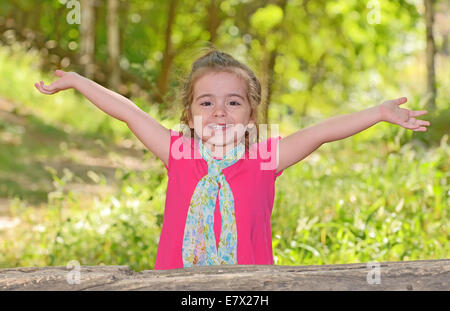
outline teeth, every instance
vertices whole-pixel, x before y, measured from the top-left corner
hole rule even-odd
[[[210,125],[211,128],[215,129],[219,129],[228,128],[232,126],[232,124],[229,124],[225,125]]]

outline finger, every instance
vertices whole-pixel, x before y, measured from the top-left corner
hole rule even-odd
[[[414,130],[418,130],[420,128],[426,128],[423,126],[429,126],[430,124],[430,122],[429,121],[419,120],[414,118],[410,118],[408,121],[404,122],[402,122],[402,126],[408,129]]]
[[[430,124],[430,122],[428,121],[423,120],[419,120],[419,123],[417,123],[421,126],[429,126]]]
[[[34,84],[37,89],[41,92],[43,92],[42,88],[40,83],[36,83]]]
[[[426,128],[424,127],[419,127],[421,128],[413,129],[413,131],[420,132],[425,132],[426,130]]]
[[[429,112],[425,110],[421,110],[423,111],[411,111],[410,116],[414,117],[423,115]]]
[[[42,84],[40,85],[41,89],[46,90],[44,91],[49,92],[51,91],[47,88],[48,87],[44,85],[46,84]]]
[[[49,92],[53,92],[55,89],[54,85],[53,83],[47,86],[41,81],[42,82],[41,85],[43,89]]]
[[[66,74],[65,73],[65,72],[61,70],[56,70],[55,73],[57,76],[61,77]]]
[[[35,83],[34,85],[37,89],[38,91],[42,92],[41,88],[40,87],[39,83]]]
[[[414,119],[414,122],[412,122],[409,124],[408,125],[409,128],[414,130],[417,131],[422,131],[424,128],[426,131],[426,126],[429,126],[431,122],[427,121]]]
[[[46,94],[52,94],[52,92],[46,90],[42,87],[42,83],[38,84],[37,82],[35,85],[41,93]]]
[[[405,97],[400,97],[402,98],[395,99],[394,102],[395,103],[399,105],[403,104],[407,102],[407,98]]]
[[[429,126],[430,124],[430,122],[425,120],[421,120],[413,118],[411,118],[405,123],[416,127],[421,126]]]
[[[39,92],[41,92],[43,94],[48,94],[50,93],[44,90],[39,87],[38,88]]]

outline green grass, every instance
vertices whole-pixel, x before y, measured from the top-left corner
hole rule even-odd
[[[124,168],[115,170],[113,183],[119,187],[114,195],[93,196],[86,201],[77,191],[66,191],[66,185],[76,178],[69,168],[61,175],[50,169],[44,175],[33,160],[51,161],[55,154],[63,155],[67,147],[61,146],[61,141],[66,141],[68,145],[90,143],[98,137],[106,145],[119,139],[133,138],[126,127],[117,120],[103,121],[111,118],[71,91],[52,96],[39,95],[32,84],[46,77],[33,68],[31,59],[17,53],[11,57],[0,48],[0,75],[10,77],[10,84],[0,83],[0,96],[8,98],[33,112],[27,117],[26,130],[36,133],[36,138],[23,136],[24,129],[0,119],[0,133],[8,133],[10,144],[0,140],[0,196],[20,193],[9,207],[11,216],[21,221],[15,228],[0,233],[0,267],[63,265],[74,259],[84,265],[128,265],[137,271],[153,269],[162,222],[167,179],[162,163],[157,161],[154,169],[139,172]],[[434,134],[441,139],[433,146],[423,144],[424,133],[411,132],[389,124],[378,124],[373,128],[346,139],[324,145],[303,161],[287,169],[276,181],[277,189],[272,217],[272,230],[275,265],[337,264],[375,261],[392,261],[449,258],[449,212],[450,200],[448,135]],[[53,188],[47,192],[33,193],[18,181],[23,175],[52,181]],[[38,208],[30,203],[30,198],[35,195],[45,196],[45,204]],[[155,161],[155,157],[149,153],[143,153],[142,162]],[[91,172],[94,183],[105,184],[106,180]],[[164,120],[166,126],[171,127],[175,122],[178,116]],[[46,140],[48,146],[39,142],[37,138]],[[156,119],[163,119],[154,109]],[[103,136],[96,136],[101,126]]]

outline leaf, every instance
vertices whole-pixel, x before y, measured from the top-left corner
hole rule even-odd
[[[275,5],[271,4],[265,7],[260,8],[251,16],[250,21],[251,26],[255,29],[262,35],[266,34],[281,22],[283,18],[283,10],[279,7]]]

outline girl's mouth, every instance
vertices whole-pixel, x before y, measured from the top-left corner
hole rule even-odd
[[[225,131],[233,126],[233,124],[211,124],[209,125],[208,126],[208,127],[216,131]]]

